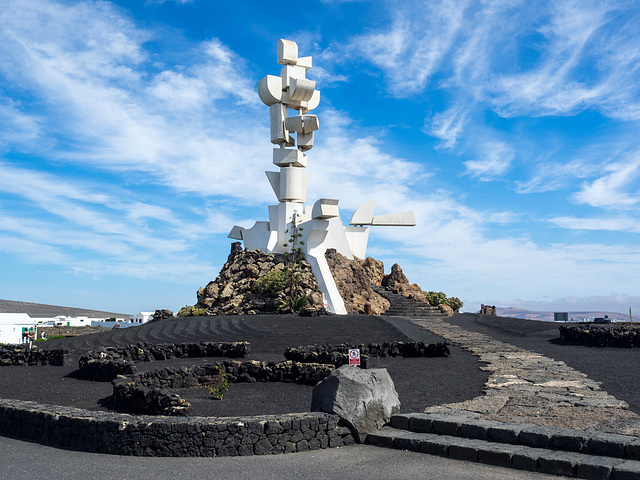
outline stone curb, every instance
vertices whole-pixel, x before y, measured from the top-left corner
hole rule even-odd
[[[353,445],[355,441],[349,428],[341,425],[337,415],[318,412],[250,417],[168,417],[133,415],[40,404],[28,401],[0,399],[0,435],[23,439],[46,445],[80,451],[134,456],[195,457],[241,456],[289,453]]]
[[[635,460],[640,460],[640,438],[632,436],[606,433],[595,431],[570,429],[559,427],[543,426],[509,423],[458,416],[434,414],[410,413],[394,415],[391,421],[391,427],[418,433],[425,433],[480,440],[498,444],[518,445],[535,448],[579,453],[589,455]]]
[[[640,478],[640,461],[599,456],[573,452],[559,451],[505,443],[497,443],[492,441],[429,433],[421,433],[389,427],[385,427],[379,431],[366,437],[368,444],[389,448],[394,448],[457,459],[534,472],[588,479],[617,480],[628,480]]]

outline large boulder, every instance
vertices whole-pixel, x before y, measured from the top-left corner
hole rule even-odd
[[[361,443],[365,440],[367,434],[377,431],[390,421],[392,415],[400,411],[400,401],[392,380],[386,369],[372,369],[364,370],[354,366],[345,365],[334,371],[313,388],[311,410],[337,414],[352,429]]]

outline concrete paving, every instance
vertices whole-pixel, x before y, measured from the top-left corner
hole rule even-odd
[[[177,479],[192,479],[217,478],[228,480],[241,480],[254,479],[265,480],[298,479],[331,480],[341,479],[356,480],[413,480],[425,478],[443,480],[546,480],[564,478],[531,472],[513,470],[399,450],[386,449],[365,445],[285,455],[241,457],[199,458],[173,458],[129,457],[83,453],[53,448],[0,436],[0,468],[3,478],[16,480],[25,479],[31,480],[61,478],[68,480],[96,480]]]

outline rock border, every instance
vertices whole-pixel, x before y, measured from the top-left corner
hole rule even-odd
[[[349,363],[348,353],[349,349],[359,348],[361,356],[361,368],[367,368],[369,357],[402,357],[407,358],[426,357],[430,358],[450,356],[449,342],[439,342],[434,344],[412,341],[407,342],[397,341],[388,342],[353,345],[347,344],[333,345],[310,345],[287,348],[284,355],[288,360],[305,363],[324,363],[334,365],[336,368]]]
[[[319,412],[268,416],[216,418],[210,417],[165,417],[139,416],[48,405],[27,401],[0,399],[0,434],[36,442],[47,445],[81,451],[122,455],[145,456],[188,457],[244,456],[289,453],[352,445],[355,441],[350,429],[340,424],[338,416]]]
[[[626,324],[618,324],[600,325],[589,323],[590,324],[564,325],[559,326],[560,338],[565,341],[595,347],[632,348],[640,347],[640,325]]]
[[[190,404],[183,399],[178,392],[181,389],[222,383],[224,374],[230,383],[267,382],[280,382],[297,383],[305,385],[315,385],[329,375],[334,369],[333,365],[319,364],[306,364],[288,361],[281,362],[235,361],[226,361],[213,364],[179,368],[167,367],[150,372],[136,373],[130,376],[120,376],[113,381],[113,402],[122,409],[145,415],[190,415]]]
[[[10,344],[6,345],[0,345],[0,366],[12,366],[29,365],[27,366],[43,365],[64,366],[65,356],[69,354],[68,349],[61,349],[43,350],[39,349],[35,346],[29,348],[28,344]]]
[[[119,375],[131,375],[135,373],[135,362],[161,361],[178,358],[219,357],[242,358],[250,352],[250,342],[199,342],[197,343],[156,344],[143,343],[118,347],[107,347],[97,350],[90,350],[78,360],[80,377],[85,380],[102,381],[111,381]]]

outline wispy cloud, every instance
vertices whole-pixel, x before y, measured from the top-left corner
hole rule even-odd
[[[516,181],[517,186],[516,191],[523,194],[530,193],[539,193],[561,189],[567,189],[572,187],[572,180],[590,178],[602,171],[603,166],[601,161],[595,161],[583,159],[574,159],[567,163],[553,162],[538,162],[533,177],[526,181]]]
[[[442,147],[448,149],[452,149],[455,145],[459,137],[462,133],[465,125],[468,120],[470,110],[469,106],[456,105],[448,110],[443,112],[436,113],[425,121],[425,132],[432,136],[442,140]]]
[[[479,154],[482,158],[478,160],[473,160],[464,162],[468,174],[482,181],[490,181],[502,176],[510,169],[515,153],[512,147],[505,142],[497,141],[488,141],[478,149]]]
[[[401,7],[392,2],[388,4],[391,19],[391,23],[388,28],[354,38],[349,48],[383,70],[389,81],[390,91],[399,96],[412,95],[423,90],[433,76],[440,68],[444,58],[449,54],[463,26],[463,19],[468,2],[456,2],[449,0],[437,2],[424,2],[411,0],[403,3]]]
[[[640,189],[635,181],[640,177],[640,153],[636,153],[627,162],[618,162],[607,165],[603,170],[608,173],[590,183],[584,183],[581,190],[573,196],[576,202],[588,204],[595,207],[599,207],[607,209],[628,209],[635,208],[640,200]],[[631,187],[632,191],[628,191]]]
[[[553,224],[566,229],[583,230],[606,231],[626,232],[635,233],[640,233],[640,218],[624,217],[587,218],[567,217],[555,217],[548,220]]]

